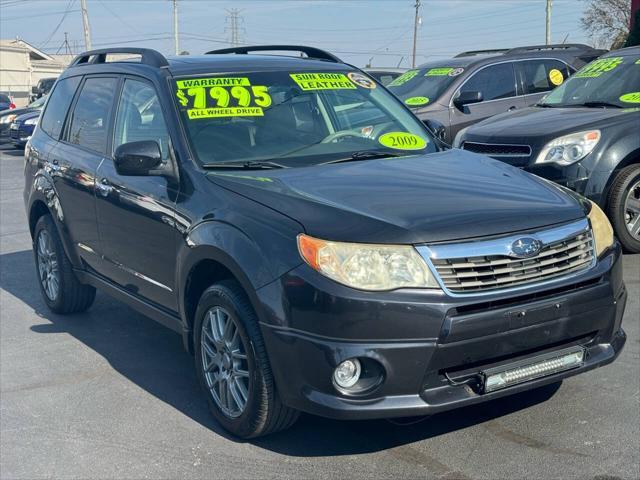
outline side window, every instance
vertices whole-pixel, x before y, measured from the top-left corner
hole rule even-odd
[[[59,81],[51,94],[45,110],[39,123],[39,128],[56,140],[59,138],[65,119],[68,110],[81,79],[81,77],[70,77]]]
[[[540,60],[532,60],[520,62],[522,66],[525,84],[527,93],[530,94],[546,92],[562,84],[570,74],[567,65],[558,60],[548,59],[542,59]]]
[[[483,96],[483,101],[512,97],[516,95],[516,82],[514,68],[512,62],[507,62],[489,66],[482,69],[472,75],[462,87],[460,91],[480,91]]]
[[[111,112],[118,80],[114,78],[95,77],[86,79],[75,106],[68,134],[68,141],[103,154],[107,154],[107,143],[110,111]]]
[[[119,102],[115,124],[114,149],[123,144],[136,141],[151,140],[156,141],[160,147],[163,159],[168,159],[168,151],[169,137],[157,94],[153,86],[145,82],[128,79],[125,82]]]

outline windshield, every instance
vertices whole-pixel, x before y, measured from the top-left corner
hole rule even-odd
[[[175,84],[177,98],[182,120],[193,150],[202,164],[208,166],[265,161],[271,161],[287,167],[309,165],[347,158],[364,159],[371,153],[392,156],[436,151],[437,147],[421,122],[399,104],[395,98],[366,76],[356,72],[321,72],[289,72],[283,71],[209,75],[178,79]]]
[[[587,106],[600,107],[635,107],[640,105],[640,60],[638,56],[614,56],[598,59],[588,64],[571,77],[561,86],[551,92],[539,105],[554,107]]]
[[[418,69],[409,70],[386,86],[386,87],[406,104],[412,107],[417,107],[424,106],[437,100],[443,93],[454,81],[457,76],[464,72],[464,68],[460,67],[440,66],[431,66]]]
[[[29,108],[39,108],[43,106],[46,100],[47,96],[43,96],[28,105]]]
[[[11,100],[9,96],[5,94],[0,93],[0,103],[11,103]]]

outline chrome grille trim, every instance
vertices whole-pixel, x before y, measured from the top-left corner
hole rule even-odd
[[[477,153],[499,158],[507,157],[530,158],[532,150],[530,145],[522,144],[502,144],[467,141],[462,144],[461,148],[470,151]]]
[[[544,230],[482,240],[423,246],[416,247],[427,262],[443,290],[451,296],[467,295],[490,294],[524,288],[566,279],[592,267],[596,263],[595,246],[587,218],[572,223]],[[543,245],[542,250],[532,258],[515,258],[510,255],[510,245],[523,236],[532,237],[541,241]]]

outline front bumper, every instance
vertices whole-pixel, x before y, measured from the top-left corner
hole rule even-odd
[[[9,131],[9,135],[11,142],[15,145],[20,147],[24,147],[27,143],[33,133],[34,129],[34,125],[29,125],[19,124],[21,125],[12,124],[12,125]]]
[[[621,326],[627,294],[622,279],[620,246],[616,245],[603,255],[596,266],[580,275],[546,288],[536,287],[514,293],[491,296],[454,298],[438,293],[415,290],[380,293],[362,292],[338,285],[303,265],[257,291],[261,304],[261,327],[280,396],[287,405],[316,415],[346,419],[381,418],[431,414],[500,397],[554,382],[612,362],[619,354],[627,338]],[[579,367],[489,393],[482,393],[471,381],[480,371],[575,345],[586,348],[585,362]],[[363,358],[377,367],[373,371],[381,377],[369,390],[356,394],[340,392],[333,385],[332,372],[340,362],[353,357]]]

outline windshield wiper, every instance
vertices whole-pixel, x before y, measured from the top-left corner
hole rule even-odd
[[[618,108],[623,108],[623,107],[617,104],[612,103],[603,101],[590,101],[577,105],[578,106],[582,106],[590,108],[594,108],[600,107],[605,108],[609,107]]]
[[[558,107],[558,105],[554,105],[547,103],[537,103],[533,106],[537,107],[546,108],[554,108]]]
[[[408,156],[404,153],[400,153],[381,151],[355,151],[350,156],[329,161],[320,163],[320,165],[365,160],[385,158],[393,157],[397,157]]]
[[[242,162],[234,162],[212,163],[203,164],[203,168],[219,168],[240,169],[238,168],[247,169],[273,169],[290,168],[286,166],[275,162],[269,161],[246,161]]]

